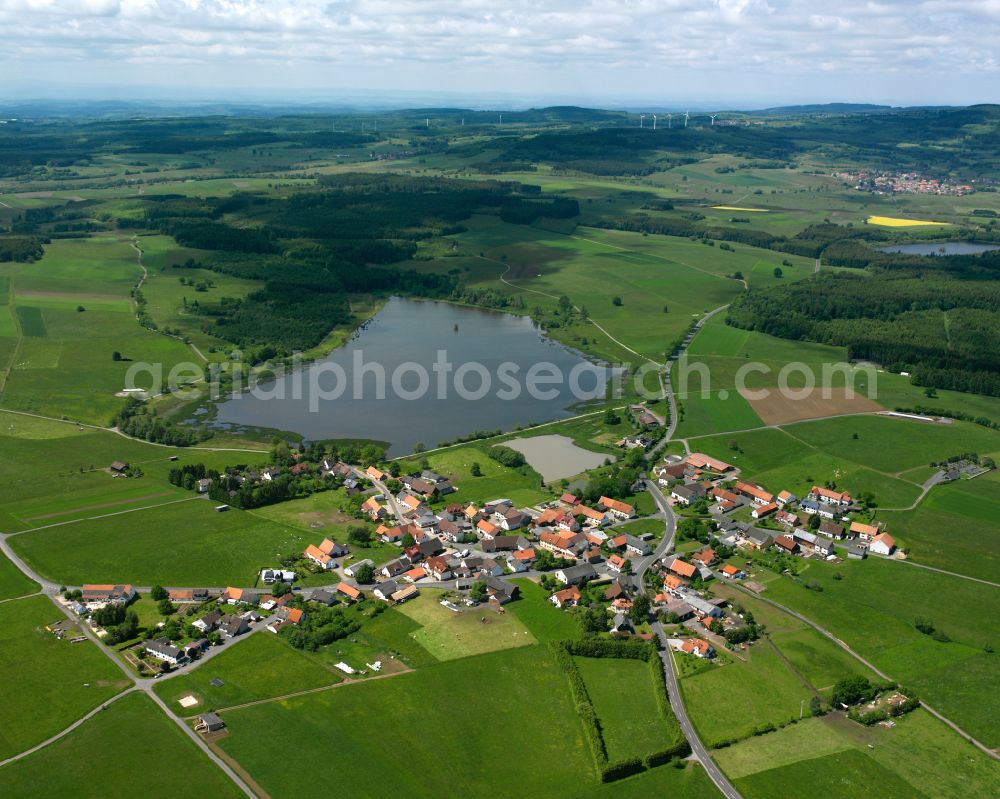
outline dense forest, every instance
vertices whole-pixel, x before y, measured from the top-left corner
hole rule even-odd
[[[1000,396],[1000,251],[978,255],[938,257],[886,255],[870,250],[868,270],[855,274],[826,272],[804,281],[746,293],[731,305],[727,321],[732,325],[790,339],[801,339],[846,347],[850,359],[874,361],[896,371],[910,371],[914,384]]]
[[[513,223],[528,224],[542,216],[570,219],[580,212],[575,200],[543,198],[536,187],[501,181],[465,181],[397,175],[356,173],[321,177],[316,188],[277,198],[244,193],[221,199],[194,199],[168,194],[148,200],[143,224],[173,236],[180,244],[212,251],[212,257],[174,265],[178,268],[204,268],[266,283],[265,287],[243,299],[221,298],[217,303],[199,303],[199,312],[214,320],[214,333],[243,347],[272,344],[279,356],[316,346],[333,327],[351,320],[350,293],[394,293],[436,298],[448,297],[457,289],[455,276],[421,273],[400,265],[415,255],[418,241],[465,230],[461,223],[477,210],[495,213]]]

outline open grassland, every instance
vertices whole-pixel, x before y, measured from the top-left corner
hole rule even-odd
[[[330,691],[226,713],[229,735],[220,745],[247,768],[256,781],[271,795],[322,796],[329,787],[293,759],[269,757],[271,746],[261,730],[281,729],[298,741],[300,760],[321,762],[333,746],[344,763],[365,764],[351,771],[351,793],[360,799],[400,794],[413,797],[439,797],[442,784],[471,798],[497,795],[497,761],[484,755],[496,749],[499,734],[505,754],[503,782],[516,785],[521,795],[577,796],[582,788],[597,784],[580,722],[575,718],[567,680],[544,647],[531,647],[452,661],[393,678],[350,685]],[[372,720],[390,726],[393,745],[388,748],[382,735],[372,735]],[[465,697],[476,712],[457,712],[448,697]],[[552,734],[553,719],[559,724],[559,735]]]
[[[291,647],[277,636],[265,631],[231,641],[225,645],[226,651],[207,662],[188,669],[181,675],[163,682],[157,686],[157,693],[177,715],[187,716],[277,696],[339,683],[342,677],[306,654]],[[186,708],[180,705],[179,700],[192,695],[199,704]],[[210,684],[217,679],[224,684],[217,687]]]
[[[756,792],[772,778],[764,775],[798,763],[816,763],[819,758],[849,752],[857,753],[885,768],[910,785],[914,796],[925,796],[929,799],[950,799],[956,795],[982,799],[994,796],[1000,783],[1000,766],[954,734],[940,722],[924,712],[916,711],[896,721],[895,728],[863,727],[837,713],[820,719],[810,719],[771,734],[746,740],[714,754],[719,766],[744,790],[744,778],[761,773],[762,780],[753,781],[745,796],[768,795]],[[817,795],[826,776],[824,768],[820,768],[815,779],[809,773],[800,773],[801,782],[793,792],[781,795],[810,797]]]
[[[261,568],[278,565],[282,556],[299,555],[309,543],[319,543],[322,535],[266,521],[249,513],[233,509],[224,513],[214,512],[214,504],[204,499],[194,498],[180,503],[28,532],[9,539],[15,550],[38,572],[66,584],[130,582],[139,585],[162,585],[223,587],[227,585],[252,586]],[[317,581],[333,582],[337,575],[319,575]]]
[[[22,596],[38,591],[40,586],[32,580],[22,574],[6,556],[0,554],[0,600],[4,600]]]
[[[812,693],[764,641],[756,643],[745,656],[746,661],[728,657],[723,665],[714,665],[684,677],[681,682],[685,705],[706,746],[714,746],[726,741],[749,737],[755,728],[768,724],[779,725],[798,718],[803,701],[807,707]]]
[[[197,785],[199,791],[214,797],[242,797],[243,793],[145,696],[133,694],[113,703],[107,709],[58,742],[24,759],[0,768],[0,795],[25,799],[48,799],[55,796],[74,796],[83,799],[130,799],[136,795],[138,774],[145,780],[168,784],[183,783]]]
[[[129,680],[89,640],[74,644],[66,637],[61,641],[45,629],[46,625],[66,618],[46,597],[30,597],[0,604],[0,759],[19,753],[58,733],[74,721],[125,688]],[[0,787],[3,783],[3,770],[0,768]],[[0,795],[18,795],[0,790]]]
[[[142,276],[133,250],[126,239],[111,237],[55,240],[46,246],[44,258],[27,268],[21,265],[3,267],[13,291],[11,306],[17,320],[14,351],[0,400],[5,407],[105,424],[122,402],[113,395],[126,386],[126,376],[133,361],[163,365],[165,374],[178,362],[192,359],[189,351],[180,341],[145,330],[136,323],[129,292]],[[156,387],[149,372],[136,375],[135,387]],[[113,351],[122,353],[124,360],[112,361]]]
[[[510,470],[488,457],[487,451],[492,442],[485,444],[470,444],[430,453],[425,456],[433,470],[452,479],[456,491],[445,498],[448,503],[482,503],[501,497],[510,498],[516,505],[532,505],[550,496],[548,492],[540,489],[541,477],[528,466]],[[407,460],[400,463],[404,471],[419,468],[419,460]],[[473,463],[479,463],[482,477],[472,477],[471,471]],[[550,432],[547,427],[538,432]]]
[[[815,385],[839,389],[851,386],[857,395],[890,410],[899,407],[929,406],[1000,420],[1000,398],[941,390],[936,398],[927,399],[922,388],[911,384],[909,378],[868,367],[847,365],[847,349],[808,342],[782,339],[725,325],[725,313],[720,313],[711,319],[694,338],[684,359],[675,365],[672,376],[676,393],[684,407],[686,419],[681,422],[677,435],[684,436],[754,427],[758,424],[744,424],[733,398],[738,389],[776,388],[783,368],[792,363],[803,363],[815,377]],[[702,420],[712,410],[698,411],[697,406],[718,404],[718,393],[724,389],[730,394],[726,405],[733,418],[730,422],[721,410],[713,421],[718,425],[707,430]],[[829,415],[868,408],[845,407],[842,399],[834,397],[824,410]],[[791,370],[787,375],[787,385],[795,390],[805,385],[803,375]],[[809,409],[811,415],[822,415],[823,406]]]
[[[777,796],[786,797],[835,796],[841,799],[863,799],[871,795],[872,785],[878,785],[878,795],[887,799],[919,799],[926,795],[880,764],[854,749],[796,762],[789,765],[763,771],[737,781],[737,787],[747,799],[769,799]]]
[[[993,475],[985,475],[972,480],[962,480],[935,487],[913,511],[883,511],[877,515],[892,531],[898,542],[908,547],[913,561],[1000,583],[1000,481]]]
[[[803,497],[812,485],[831,481],[855,495],[871,492],[879,504],[888,507],[906,507],[918,498],[921,489],[917,484],[871,469],[862,461],[834,456],[811,443],[810,431],[814,421],[784,428],[720,435],[690,440],[691,449],[705,452],[740,467],[744,476],[765,486],[774,493],[784,489]],[[850,422],[862,417],[843,419],[846,438],[851,439]],[[890,425],[897,420],[883,419],[884,424]],[[883,431],[888,435],[892,428],[887,426]]]
[[[482,608],[458,612],[449,609],[438,603],[444,592],[426,588],[417,598],[399,606],[398,610],[421,626],[412,633],[413,638],[425,649],[440,660],[450,660],[504,649],[527,646],[538,642],[515,614],[505,612],[501,614]]]
[[[987,745],[997,745],[997,732],[988,703],[981,701],[1000,677],[1000,666],[994,656],[983,651],[1000,638],[995,615],[984,611],[995,603],[996,588],[902,564],[871,558],[866,561],[845,561],[837,566],[813,561],[800,571],[801,581],[763,571],[753,578],[766,583],[766,597],[797,610],[851,646],[904,686],[912,686],[923,699]],[[952,641],[939,642],[915,629],[915,619],[928,619]],[[822,590],[808,590],[803,583],[807,583]]]
[[[549,593],[532,580],[522,578],[511,581],[521,589],[519,599],[505,606],[507,613],[515,616],[524,625],[534,638],[541,642],[577,639],[580,634],[580,626],[572,614],[556,608],[548,600]]]
[[[643,757],[666,749],[679,742],[681,734],[678,725],[669,726],[661,714],[655,695],[650,666],[645,661],[576,657],[574,661],[583,679],[601,725],[609,760],[613,762],[632,757]]]
[[[174,488],[166,480],[169,469],[178,465],[200,462],[220,470],[236,458],[256,465],[259,458],[252,453],[221,453],[156,446],[107,432],[60,422],[0,411],[0,449],[7,457],[0,459],[0,529],[8,532],[169,502],[193,495]],[[115,480],[107,470],[108,465],[117,459],[142,468],[144,475],[140,478]]]

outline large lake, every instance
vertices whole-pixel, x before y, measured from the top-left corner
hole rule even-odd
[[[611,374],[610,368],[589,363],[577,352],[551,340],[528,318],[435,302],[392,298],[352,340],[325,358],[256,391],[218,402],[216,424],[276,429],[298,433],[308,440],[339,439],[370,439],[389,442],[391,455],[409,454],[420,441],[427,449],[479,430],[513,430],[517,425],[555,420],[572,415],[574,406],[604,391]],[[534,379],[535,391],[528,391],[528,370],[544,362],[566,377],[559,383],[544,381],[553,371],[546,367]],[[385,371],[385,394],[379,399],[377,369]],[[481,398],[484,375],[489,374],[490,388]],[[499,369],[505,362],[509,380],[501,380]],[[463,393],[455,388],[461,366]],[[361,377],[357,360],[370,367]],[[450,372],[443,364],[434,370],[435,361],[452,364]],[[419,367],[428,378],[424,392]],[[583,393],[573,388],[571,371]],[[327,398],[343,386],[340,397]]]
[[[977,254],[988,251],[1000,249],[1000,244],[987,244],[968,242],[929,242],[925,243],[914,243],[888,246],[879,249],[886,253],[897,253],[921,255],[962,255]]]

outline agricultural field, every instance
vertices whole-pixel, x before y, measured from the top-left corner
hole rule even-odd
[[[0,794],[28,799],[48,799],[53,796],[75,796],[84,799],[127,799],[135,796],[137,774],[167,783],[183,778],[209,795],[223,798],[244,796],[242,792],[212,763],[195,746],[176,725],[161,712],[148,697],[134,693],[109,704],[108,708],[59,741],[19,761],[0,767]]]
[[[839,714],[804,721],[769,735],[748,739],[713,754],[719,765],[746,796],[771,796],[767,791],[797,774],[799,783],[788,788],[787,796],[812,796],[822,789],[823,782],[829,779],[827,757],[846,755],[862,774],[870,772],[890,772],[889,783],[901,791],[898,780],[908,783],[910,792],[900,795],[944,799],[960,795],[983,799],[993,796],[1000,781],[1000,767],[978,750],[954,735],[943,724],[922,711],[916,711],[898,720],[892,729],[859,726]]]
[[[757,642],[743,660],[731,656],[725,664],[699,670],[683,678],[680,683],[686,707],[704,743],[711,748],[725,742],[749,737],[755,728],[770,724],[777,726],[798,718],[801,711],[808,715],[808,705],[812,692],[766,642]],[[691,657],[674,654],[675,658]]]
[[[293,648],[277,636],[264,631],[225,644],[226,650],[209,661],[160,682],[155,691],[177,715],[188,716],[289,694],[341,683],[343,675],[321,664],[305,653]],[[197,704],[185,708],[179,701],[190,696],[197,700]],[[223,684],[217,687],[211,683],[219,679]]]
[[[633,757],[643,757],[669,748],[678,742],[679,728],[668,726],[661,713],[654,692],[653,673],[646,661],[575,657],[574,661],[583,679],[600,723],[609,761],[614,762]]]
[[[470,797],[495,796],[497,788],[496,762],[481,756],[495,745],[496,734],[503,734],[506,767],[503,779],[526,795],[606,797],[648,795],[647,791],[674,786],[687,788],[680,796],[703,797],[712,793],[698,773],[661,767],[620,783],[604,786],[598,784],[581,726],[573,711],[568,684],[544,647],[535,646],[450,661],[397,677],[349,685],[326,692],[227,712],[228,735],[219,745],[244,765],[258,783],[272,795],[280,789],[303,797],[318,796],[316,780],[286,759],[265,758],[266,742],[258,733],[262,729],[283,729],[300,741],[303,757],[318,757],[333,743],[348,762],[367,763],[377,767],[355,770],[351,792],[358,797],[379,797],[400,792],[413,797],[437,796],[440,786],[461,780],[462,790]],[[399,750],[410,753],[405,762],[387,754],[382,741],[369,733],[372,719],[390,719]],[[476,713],[455,713],[446,698],[452,696],[475,697]],[[448,743],[446,756],[441,753],[442,730]],[[552,735],[552,723],[559,724],[560,735]],[[528,712],[543,706],[545,713]],[[458,778],[455,763],[461,764]]]
[[[458,612],[450,610],[439,603],[445,592],[425,588],[418,597],[399,606],[398,611],[418,624],[419,628],[410,634],[425,649],[439,660],[444,661],[511,648],[529,646],[538,642],[516,615],[506,612],[499,614],[491,610],[475,609]]]
[[[0,553],[0,601],[6,600],[27,595],[39,590],[40,586],[35,582],[27,577],[5,556]]]
[[[109,514],[189,498],[191,494],[175,488],[167,482],[167,473],[172,466],[201,462],[220,470],[235,458],[253,463],[265,454],[214,452],[156,446],[104,431],[59,421],[0,411],[0,450],[11,457],[0,459],[0,530],[11,532]],[[116,480],[108,471],[108,466],[118,459],[143,469],[143,477]]]
[[[46,247],[46,255],[30,268],[5,266],[13,293],[9,309],[16,317],[14,353],[0,399],[5,408],[66,417],[101,425],[107,424],[122,402],[114,394],[126,387],[126,376],[131,367],[153,363],[165,375],[178,363],[191,360],[193,354],[179,341],[141,328],[134,318],[135,309],[128,292],[141,278],[134,251],[126,239],[106,238],[58,240]],[[133,385],[138,388],[156,388],[149,370],[136,372]],[[122,360],[111,359],[114,351],[120,352]]]
[[[765,597],[800,612],[838,637],[902,685],[912,687],[920,697],[978,739],[995,744],[996,734],[989,707],[980,700],[998,678],[996,659],[986,651],[1000,635],[994,619],[980,610],[993,602],[993,587],[903,564],[872,558],[865,561],[847,561],[835,566],[813,561],[800,570],[797,580],[762,571],[753,577],[767,586]],[[938,641],[918,631],[914,625],[917,619],[927,619],[950,640]]]
[[[209,500],[187,493],[189,498],[174,504],[21,533],[9,539],[11,545],[35,571],[68,585],[109,582],[130,582],[137,585],[211,586],[253,585],[260,568],[277,566],[280,556],[299,555],[308,544],[319,544],[323,535],[275,523],[236,508],[219,514]],[[316,575],[315,582],[337,581],[336,574]]]
[[[882,511],[877,516],[909,550],[911,559],[946,570],[994,581],[1000,580],[1000,485],[994,473],[971,480],[963,480],[935,487],[915,509],[910,511]]]
[[[39,596],[0,603],[0,760],[23,751],[60,732],[76,720],[123,690],[130,683],[124,675],[90,640],[72,644],[68,636],[60,640],[45,629],[46,625],[66,618],[47,598]],[[3,769],[0,769],[0,786],[3,781]]]

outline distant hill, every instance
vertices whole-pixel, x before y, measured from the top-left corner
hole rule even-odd
[[[757,113],[777,115],[826,114],[861,113],[877,113],[891,111],[900,109],[887,105],[866,104],[860,103],[830,103],[826,104],[812,104],[784,106],[761,109]]]

